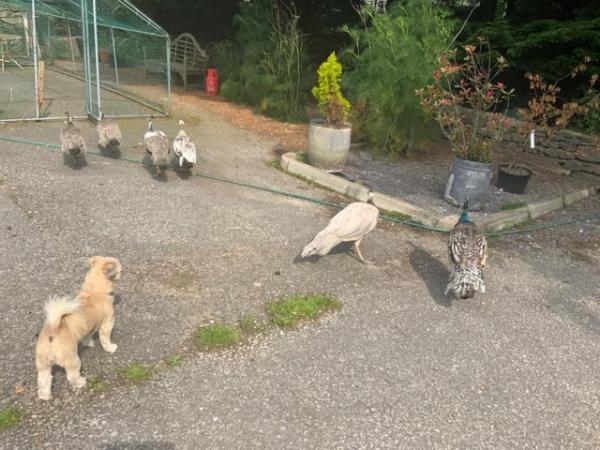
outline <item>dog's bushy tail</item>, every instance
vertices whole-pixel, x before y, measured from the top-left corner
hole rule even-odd
[[[53,296],[45,303],[46,319],[46,324],[50,327],[51,333],[57,330],[60,324],[62,317],[72,314],[78,311],[80,307],[80,303],[76,300],[70,297],[63,297]]]

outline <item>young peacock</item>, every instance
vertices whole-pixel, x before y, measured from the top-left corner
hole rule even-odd
[[[80,129],[73,124],[73,118],[68,111],[66,113],[67,119],[66,124],[60,131],[61,150],[64,156],[70,156],[75,159],[85,159],[86,146],[84,138],[81,133]]]
[[[450,290],[463,299],[472,298],[477,291],[485,292],[485,284],[483,278],[482,270],[486,263],[488,254],[487,249],[487,240],[474,223],[470,220],[468,212],[468,202],[465,202],[462,213],[458,222],[450,233],[448,248],[450,261],[453,266],[445,292],[446,296]]]
[[[144,142],[147,152],[152,158],[154,164],[159,174],[164,172],[164,170],[168,163],[168,156],[170,151],[168,138],[162,131],[154,129],[153,122],[148,119],[148,130],[144,136]]]
[[[325,228],[317,234],[313,240],[305,246],[301,254],[303,258],[316,254],[322,256],[328,254],[334,247],[343,242],[350,242],[354,241],[354,248],[361,262],[366,263],[370,263],[364,260],[359,248],[360,241],[371,231],[376,227],[379,215],[378,209],[371,203],[372,199],[372,193],[369,193],[369,199],[368,203],[360,202],[351,203],[333,217]]]
[[[197,154],[196,146],[184,129],[185,124],[183,120],[179,121],[181,129],[173,141],[172,148],[173,146],[173,151],[178,160],[178,164],[180,168],[190,170],[196,164]]]
[[[103,112],[100,115],[100,119],[97,124],[96,128],[98,133],[99,139],[98,145],[102,147],[106,148],[110,146],[114,148],[119,146],[121,142],[122,138],[122,134],[120,128],[117,123],[110,119],[105,117]]]

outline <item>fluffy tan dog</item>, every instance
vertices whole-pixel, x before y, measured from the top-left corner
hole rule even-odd
[[[116,351],[117,345],[111,342],[111,334],[114,324],[113,301],[113,283],[121,277],[121,264],[116,258],[95,256],[89,259],[90,269],[76,298],[52,298],[45,304],[46,314],[45,323],[39,335],[36,347],[36,363],[38,382],[38,397],[43,400],[51,400],[52,367],[55,363],[65,369],[68,380],[74,389],[82,388],[86,383],[86,379],[80,375],[81,362],[78,353],[78,344],[81,340],[84,346],[94,347],[93,334],[98,332],[101,345],[105,351],[112,353]]]

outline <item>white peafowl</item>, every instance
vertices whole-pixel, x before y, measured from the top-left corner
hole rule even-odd
[[[195,165],[197,157],[197,151],[194,143],[184,129],[185,124],[183,120],[179,120],[179,124],[181,128],[179,132],[173,141],[172,147],[175,155],[178,159],[178,164],[180,168],[190,170]]]
[[[114,147],[118,147],[120,145],[122,138],[122,134],[119,125],[111,119],[105,117],[104,113],[100,113],[100,119],[97,124],[96,128],[98,133],[99,139],[98,143],[101,147],[106,148],[110,146]]]
[[[451,291],[463,299],[472,298],[477,291],[485,292],[485,284],[483,278],[482,270],[487,261],[487,240],[477,227],[470,219],[468,212],[468,202],[465,203],[458,222],[450,233],[448,248],[450,261],[453,266],[445,292],[445,296]]]
[[[168,157],[170,150],[168,138],[162,131],[154,129],[153,122],[149,118],[148,123],[148,130],[144,136],[144,142],[147,152],[152,158],[154,164],[159,174],[164,172],[164,170],[168,163]]]
[[[64,157],[69,155],[75,159],[83,158],[85,157],[86,147],[85,141],[80,129],[73,124],[73,118],[68,111],[65,113],[67,117],[66,124],[60,131],[61,150]]]
[[[323,230],[319,232],[311,242],[304,247],[301,256],[305,258],[315,254],[321,256],[328,254],[334,247],[343,242],[354,242],[354,248],[361,262],[368,264],[371,262],[365,260],[360,251],[359,246],[362,239],[371,231],[376,227],[379,215],[379,210],[372,203],[373,195],[370,191],[369,199],[366,203],[362,202],[354,202],[348,205],[331,219],[329,223]]]

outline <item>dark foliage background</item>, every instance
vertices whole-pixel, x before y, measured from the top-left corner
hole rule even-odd
[[[505,75],[505,82],[516,89],[515,107],[526,104],[529,93],[524,76],[527,71],[540,73],[549,81],[555,80],[565,75],[587,55],[592,58],[587,77],[581,76],[562,84],[565,99],[576,98],[583,95],[589,74],[600,71],[600,0],[422,0],[445,10],[460,24],[468,17],[468,23],[454,44],[473,42],[478,35],[488,38],[494,50],[504,55],[511,66]],[[240,12],[263,0],[139,0],[132,1],[174,36],[182,32],[191,32],[210,53],[213,62],[220,70],[223,81],[231,78],[229,98],[251,104],[276,116],[281,116],[282,104],[287,99],[278,94],[266,95],[270,91],[289,92],[279,86],[282,78],[277,73],[269,78],[273,84],[264,83],[253,93],[243,92],[245,86],[256,86],[256,80],[244,79],[244,73],[264,73],[264,52],[272,52],[273,40],[266,44],[265,38],[270,32],[267,24],[259,23],[256,32],[240,26]],[[310,102],[309,88],[314,79],[313,70],[334,50],[342,53],[354,44],[345,29],[356,29],[363,26],[357,11],[361,4],[361,0],[272,0],[283,6],[295,5],[298,32],[302,39],[302,70],[300,83],[303,93],[296,96],[301,102]],[[600,131],[600,111],[592,111],[586,120],[577,121],[587,129]],[[410,0],[388,0],[388,11],[405,4]],[[296,105],[291,109],[300,114],[303,105]],[[241,77],[236,59],[240,57],[239,66],[244,66]],[[386,73],[387,81],[378,84],[392,83]],[[251,70],[253,63],[258,69]],[[284,116],[290,117],[289,110]]]

